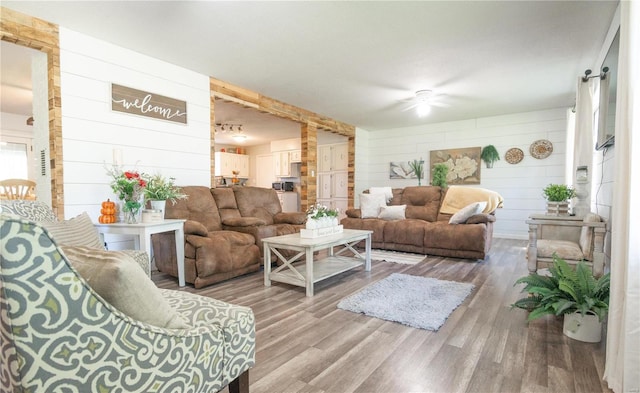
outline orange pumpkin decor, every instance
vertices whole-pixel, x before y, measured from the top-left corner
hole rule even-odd
[[[101,207],[101,215],[98,219],[99,223],[107,224],[116,222],[116,210],[115,203],[109,200],[102,202]]]

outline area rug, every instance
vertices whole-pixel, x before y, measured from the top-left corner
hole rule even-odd
[[[360,291],[343,299],[336,306],[341,309],[399,323],[416,328],[437,331],[444,323],[450,314],[461,304],[474,288],[473,284],[448,281],[397,273],[394,273],[384,279],[366,287]]]
[[[427,257],[426,255],[410,253],[392,251],[377,249],[371,249],[371,259],[377,261],[382,261],[398,263],[403,264],[416,264],[422,261]]]

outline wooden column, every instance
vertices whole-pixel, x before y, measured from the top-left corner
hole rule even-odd
[[[301,174],[301,211],[305,211],[311,206],[315,204],[317,199],[317,126],[312,123],[308,123],[301,126],[301,153],[302,157]]]
[[[62,131],[61,112],[60,63],[59,29],[57,25],[4,7],[0,7],[0,40],[34,49],[47,54],[48,81],[49,134],[52,208],[60,219],[64,219],[63,170]]]
[[[210,188],[215,188],[216,184],[215,175],[215,123],[215,97],[211,93],[210,98]]]

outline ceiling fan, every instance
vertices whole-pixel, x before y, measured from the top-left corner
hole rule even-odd
[[[423,117],[429,114],[432,106],[447,106],[447,105],[437,102],[437,97],[441,97],[443,95],[435,95],[432,90],[424,89],[416,91],[415,95],[416,96],[408,100],[414,103],[402,110],[407,111],[415,108],[418,116]]]

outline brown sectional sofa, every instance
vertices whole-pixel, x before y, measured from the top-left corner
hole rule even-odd
[[[186,186],[181,189],[189,198],[179,201],[174,205],[167,203],[165,218],[187,219],[184,225],[185,241],[185,280],[198,288],[248,273],[258,271],[262,262],[262,238],[298,232],[307,216],[303,213],[283,213],[275,190],[255,187],[211,188],[200,186]],[[177,278],[177,267],[175,251],[175,241],[173,233],[164,233],[151,236],[156,268]]]
[[[406,205],[405,219],[389,221],[377,218],[361,218],[361,209],[350,209],[346,211],[347,217],[340,221],[344,228],[353,229],[373,230],[372,247],[374,248],[459,258],[478,259],[484,259],[491,246],[495,214],[482,213],[471,216],[464,224],[448,224],[452,214],[445,214],[440,211],[441,205],[447,191],[435,186],[419,186],[400,189],[393,189],[393,198],[387,205]]]

